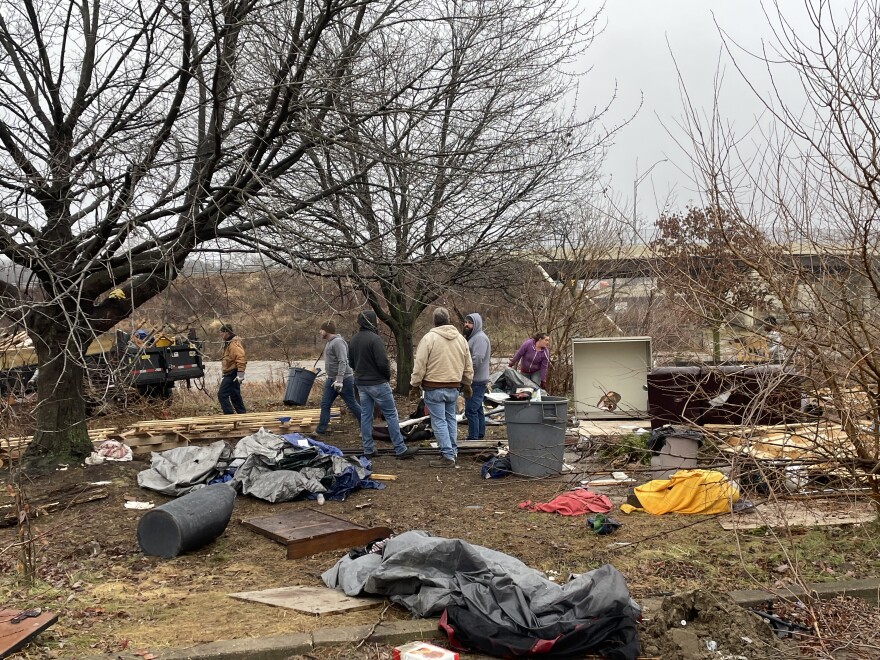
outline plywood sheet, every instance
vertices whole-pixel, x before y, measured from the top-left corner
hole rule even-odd
[[[329,550],[354,548],[391,535],[391,529],[386,527],[365,527],[341,518],[310,509],[303,509],[264,517],[241,520],[243,525],[262,535],[287,546],[287,559],[293,559],[308,556]]]
[[[0,608],[0,658],[5,658],[10,654],[26,645],[30,639],[56,622],[58,618],[57,614],[45,610],[35,617],[26,617],[16,624],[11,621],[23,611],[19,609]]]
[[[723,529],[730,531],[735,530],[749,530],[764,527],[780,528],[785,527],[816,527],[863,523],[873,521],[877,515],[875,510],[869,504],[855,505],[845,505],[839,500],[835,501],[782,502],[778,504],[765,504],[757,506],[755,513],[734,515],[728,518],[721,518],[720,523]]]
[[[330,614],[368,609],[381,605],[385,599],[364,597],[354,598],[347,596],[342,592],[334,589],[301,585],[290,586],[257,591],[233,593],[229,596],[241,600],[257,602],[310,614]]]

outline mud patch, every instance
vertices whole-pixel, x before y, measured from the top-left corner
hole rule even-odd
[[[771,629],[757,617],[739,606],[726,595],[717,595],[698,590],[685,592],[664,598],[661,605],[654,611],[650,612],[650,618],[640,632],[642,654],[649,657],[659,657],[665,660],[733,660],[757,658],[789,658],[798,657],[798,653],[775,635]]]

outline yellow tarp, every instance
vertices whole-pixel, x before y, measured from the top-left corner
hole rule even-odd
[[[720,472],[708,470],[681,470],[672,475],[670,479],[651,481],[634,489],[635,494],[638,498],[643,510],[655,515],[661,515],[666,513],[701,514],[715,514],[730,511],[731,505],[739,499],[739,493],[736,487]],[[620,509],[627,513],[640,509],[629,505],[622,505]]]

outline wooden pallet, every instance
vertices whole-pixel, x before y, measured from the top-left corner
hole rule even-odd
[[[387,527],[366,527],[335,516],[310,509],[302,509],[269,516],[241,520],[242,525],[287,547],[287,559],[296,559],[331,550],[351,548],[361,546],[376,540],[389,537],[393,531]]]

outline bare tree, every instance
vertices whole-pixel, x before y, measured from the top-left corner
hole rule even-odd
[[[618,220],[610,213],[584,204],[557,216],[547,230],[542,245],[534,250],[530,261],[523,263],[516,277],[511,280],[510,297],[520,307],[523,320],[528,319],[532,332],[547,332],[551,338],[552,365],[548,377],[548,390],[557,393],[571,392],[573,387],[573,359],[571,348],[573,338],[619,336],[621,332],[608,313],[608,307],[613,304],[613,292],[598,286],[599,276],[606,271],[615,269],[621,246]]]
[[[1,310],[27,329],[35,344],[40,363],[39,398],[33,453],[82,455],[89,452],[82,392],[84,346],[173,282],[188,256],[202,249],[226,249],[270,222],[246,211],[273,181],[308,164],[309,150],[353,132],[366,115],[382,111],[396,96],[390,87],[378,98],[354,76],[354,64],[381,30],[407,13],[407,1],[361,2],[318,0],[312,3],[196,0],[169,4],[161,0],[45,3],[0,1],[0,254],[24,269],[21,281],[1,283]],[[339,190],[349,182],[344,176],[316,185],[292,206],[295,212]],[[398,93],[412,81],[394,81]]]
[[[721,362],[721,328],[729,320],[742,312],[763,304],[766,294],[764,285],[759,279],[753,278],[750,267],[729,250],[728,244],[732,242],[742,246],[753,246],[762,240],[761,232],[739,222],[733,215],[722,208],[712,206],[705,208],[689,208],[686,213],[663,213],[656,222],[656,236],[650,245],[655,256],[654,271],[660,289],[674,306],[692,313],[712,330],[713,359],[717,365]]]
[[[880,131],[876,66],[880,52],[880,4],[862,0],[844,5],[823,0],[803,0],[810,30],[797,29],[778,5],[771,5],[767,12],[775,31],[775,41],[761,53],[747,54],[725,37],[729,57],[766,107],[767,117],[757,154],[744,151],[743,143],[724,121],[717,107],[707,114],[686,101],[686,143],[709,205],[729,210],[732,224],[716,223],[726,250],[743,264],[768,288],[770,305],[779,312],[787,362],[805,374],[826,415],[841,423],[847,442],[832,434],[818,438],[822,453],[870,486],[872,499],[880,507],[880,339]],[[771,77],[767,92],[738,65],[744,57],[755,57],[767,67]],[[737,242],[729,227],[763,239]]]
[[[406,391],[412,367],[414,324],[425,309],[453,287],[503,288],[514,258],[541,245],[547,218],[591,184],[607,137],[592,129],[601,113],[595,109],[581,118],[560,109],[575,97],[577,79],[564,70],[592,40],[597,20],[593,15],[584,19],[560,0],[443,0],[419,6],[421,21],[401,23],[358,68],[358,74],[386,97],[399,80],[409,79],[425,69],[420,85],[386,103],[390,110],[352,127],[344,139],[312,152],[318,189],[341,188],[341,182],[355,179],[355,184],[300,213],[286,208],[292,190],[302,191],[301,183],[293,182],[273,200],[278,231],[285,236],[289,253],[278,256],[312,273],[339,280],[372,308],[395,336],[399,391]],[[345,112],[361,114],[359,98],[342,96]]]

